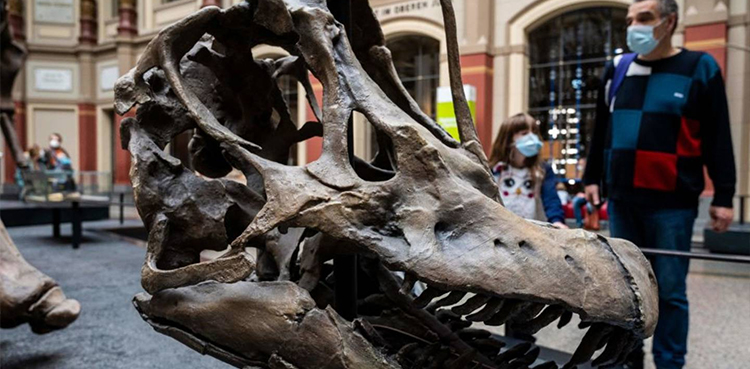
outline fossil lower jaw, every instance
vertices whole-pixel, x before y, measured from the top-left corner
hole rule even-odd
[[[389,306],[379,315],[364,315],[352,322],[347,322],[330,309],[317,309],[307,292],[291,282],[241,282],[226,284],[209,281],[202,284],[157,292],[153,298],[144,294],[136,296],[134,303],[144,319],[159,332],[173,337],[199,352],[213,356],[237,367],[252,365],[262,367],[273,359],[275,353],[254,351],[263,346],[253,342],[254,334],[237,322],[237,309],[251,312],[253,307],[271,305],[267,316],[255,316],[259,321],[249,325],[276,326],[277,336],[271,340],[280,340],[271,347],[295,346],[294,339],[307,340],[303,334],[289,334],[300,330],[308,316],[329,315],[331,324],[353,345],[368,344],[369,349],[354,354],[354,360],[373,360],[380,363],[372,367],[393,367],[414,368],[442,359],[437,352],[448,352],[444,367],[517,368],[545,369],[558,367],[553,361],[533,366],[540,350],[528,342],[509,347],[485,330],[473,328],[471,324],[480,323],[490,326],[510,325],[516,332],[532,334],[554,323],[561,329],[570,322],[574,313],[562,306],[455,290],[442,290],[429,286],[418,294],[414,292],[418,280],[408,275],[403,279],[379,263],[377,278]],[[579,328],[588,330],[566,368],[590,361],[595,352],[604,348],[592,364],[605,366],[620,362],[640,339],[634,332],[604,323],[590,323],[583,317]],[[252,290],[269,288],[284,291],[285,299],[273,302],[264,294],[225,293],[226,289],[247,288]],[[212,319],[202,323],[201,311],[206,304],[217,306],[232,301],[231,308],[217,310],[209,309]],[[238,338],[239,347],[222,347],[215,344],[229,342],[221,338],[225,334]],[[398,323],[407,318],[411,324],[407,327]],[[253,347],[252,352],[242,352],[240,347]],[[216,288],[207,292],[199,292],[207,287]],[[226,329],[215,329],[220,324],[226,324]],[[284,360],[281,352],[274,360]],[[178,311],[180,305],[190,313]],[[378,352],[386,353],[384,358],[378,357]],[[252,342],[242,344],[244,338]]]

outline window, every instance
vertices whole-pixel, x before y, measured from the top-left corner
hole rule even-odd
[[[435,119],[436,111],[436,92],[439,85],[439,41],[429,37],[421,36],[405,36],[388,41],[386,45],[392,54],[394,66],[403,85],[425,114]]]
[[[391,52],[394,65],[400,80],[411,97],[415,100],[422,111],[434,120],[436,116],[437,89],[439,84],[440,50],[440,41],[429,37],[412,35],[400,37],[387,41],[386,46]],[[370,128],[369,144],[370,142],[369,153],[365,159],[372,159],[378,151],[377,137],[372,125],[367,124]]]
[[[544,156],[551,158],[556,174],[570,178],[579,178],[582,174],[577,164],[579,159],[585,157],[586,143],[590,140],[595,117],[595,108],[601,76],[606,62],[626,50],[625,9],[601,7],[585,9],[569,12],[548,21],[528,34],[530,63],[529,84],[529,112],[540,121],[543,138],[548,141]]]

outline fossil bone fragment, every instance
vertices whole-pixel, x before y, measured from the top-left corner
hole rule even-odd
[[[209,6],[163,30],[146,49],[136,67],[116,82],[116,108],[121,115],[138,104],[136,116],[122,123],[122,144],[133,156],[131,174],[137,207],[149,231],[148,252],[141,279],[148,294],[139,294],[133,302],[144,318],[158,331],[237,367],[290,368],[555,368],[555,363],[536,363],[540,350],[527,343],[508,348],[488,332],[470,327],[474,320],[497,326],[512,320],[517,328],[531,333],[558,320],[565,324],[575,312],[590,328],[568,367],[589,361],[597,349],[605,348],[593,363],[607,367],[622,361],[636,342],[653,333],[658,315],[656,282],[648,262],[633,244],[578,230],[560,230],[516,217],[502,206],[462,93],[453,13],[450,1],[442,0],[451,76],[461,141],[457,142],[418,109],[397,78],[377,22],[366,1],[352,1],[354,43],[321,0],[251,0],[225,10]],[[359,317],[347,322],[329,307],[336,281],[329,260],[341,254],[359,254],[362,279],[358,295]],[[317,120],[295,128],[275,81],[282,75],[295,75],[309,92],[308,71],[324,86],[322,102],[307,94]],[[348,119],[355,111],[364,115],[377,133],[379,151],[371,161],[356,157],[347,142]],[[322,134],[322,156],[303,166],[286,166],[289,149],[297,143]],[[171,137],[192,129],[193,170],[162,150]],[[251,48],[263,44],[281,47],[292,56],[275,62],[254,59]],[[218,259],[199,262],[202,249],[223,250],[230,249]],[[220,178],[233,168],[242,172],[247,182],[239,184]],[[247,248],[259,249],[256,266]]]

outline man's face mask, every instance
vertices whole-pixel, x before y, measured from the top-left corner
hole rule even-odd
[[[53,140],[50,140],[49,144],[51,148],[59,148],[60,146],[60,141],[55,139],[51,139]]]
[[[648,55],[656,48],[661,39],[657,40],[654,36],[654,29],[664,23],[665,19],[655,25],[632,25],[627,28],[627,44],[630,50],[641,55]]]
[[[527,134],[522,136],[517,139],[514,144],[516,148],[523,156],[528,157],[532,157],[538,155],[539,152],[543,145],[541,141],[538,136],[532,133]]]

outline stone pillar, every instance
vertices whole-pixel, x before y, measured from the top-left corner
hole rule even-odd
[[[470,4],[466,4],[463,13],[458,16],[457,22],[463,26],[463,40],[459,35],[460,50],[462,54],[460,59],[463,83],[474,86],[477,92],[476,101],[476,116],[475,121],[478,137],[488,157],[492,146],[493,116],[492,102],[493,98],[493,71],[494,61],[491,53],[494,37],[493,19],[495,2],[491,0],[472,0]]]
[[[130,111],[123,116],[115,114],[115,125],[113,134],[114,136],[114,145],[113,149],[115,157],[114,159],[113,178],[115,185],[130,185],[130,180],[129,173],[131,161],[129,152],[122,148],[121,143],[121,139],[120,128],[122,120],[128,117],[135,117],[135,108]]]
[[[205,7],[212,6],[222,7],[222,1],[220,0],[202,0],[201,8]]]
[[[9,27],[13,36],[16,41],[23,42],[25,41],[24,22],[23,14],[24,10],[24,4],[23,0],[10,0],[8,3],[8,17]]]
[[[97,131],[96,108],[94,104],[90,103],[78,103],[79,145],[79,170],[86,171],[97,171]]]
[[[136,0],[120,0],[118,12],[119,16],[117,47],[118,68],[122,74],[134,67],[136,60],[136,55],[135,46],[133,42],[133,37],[138,35],[136,4]],[[121,121],[125,118],[135,116],[135,107],[123,116],[115,114],[115,123],[113,128],[114,144],[113,150],[114,160],[114,166],[112,169],[113,180],[115,185],[130,185],[129,171],[130,169],[130,153],[121,147],[120,130]]]
[[[138,34],[137,23],[136,0],[120,0],[118,12],[119,16],[119,21],[117,29],[118,33],[118,36],[135,36]]]
[[[86,45],[97,45],[97,5],[96,0],[80,0],[80,30],[79,43]]]
[[[14,40],[19,43],[24,44],[26,39],[24,29],[24,0],[10,0],[8,3],[8,20],[11,33]],[[17,137],[23,150],[27,150],[26,122],[25,101],[14,99],[13,104],[14,115],[13,122]],[[5,171],[2,179],[5,184],[14,183],[16,167],[8,145],[4,145],[4,159],[3,157]],[[24,77],[23,68],[16,77],[16,82],[20,82]]]
[[[493,59],[491,55],[485,53],[461,55],[461,66],[463,83],[474,86],[477,92],[476,101],[476,114],[475,123],[479,139],[487,155],[489,156],[493,141],[492,132],[492,121],[493,113],[492,109],[493,91]]]
[[[23,150],[27,150],[26,119],[25,101],[14,101],[14,116],[13,120],[14,126],[18,140]],[[16,166],[12,156],[10,153],[10,148],[6,143],[4,150],[4,167],[5,169],[3,181],[5,183],[15,183],[15,178]]]

